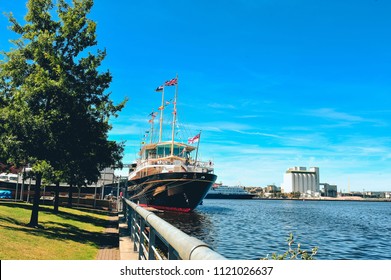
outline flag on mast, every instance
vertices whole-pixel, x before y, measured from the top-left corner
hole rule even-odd
[[[164,88],[162,84],[161,86],[159,86],[154,90],[157,92],[163,91]]]
[[[192,137],[189,137],[188,139],[188,144],[193,144],[198,142],[200,137],[200,133]]]
[[[177,84],[177,78],[174,78],[170,80],[165,82],[165,86],[173,86]]]

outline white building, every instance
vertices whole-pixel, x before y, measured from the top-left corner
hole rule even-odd
[[[319,193],[319,167],[312,167],[307,170],[306,167],[294,167],[287,170],[284,175],[284,181],[282,185],[282,192],[287,193],[295,192],[306,193]]]

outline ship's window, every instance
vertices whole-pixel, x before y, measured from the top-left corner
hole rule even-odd
[[[171,145],[169,144],[165,145],[156,147],[156,153],[158,157],[165,157],[171,155]],[[174,148],[173,155],[181,157],[189,157],[190,153],[189,151],[186,151],[186,148],[182,146],[174,145]]]
[[[170,147],[168,146],[161,146],[157,148],[157,155],[160,157],[164,157],[170,155]]]
[[[147,158],[156,158],[156,151],[153,149],[147,149],[149,150],[145,150],[144,157]]]

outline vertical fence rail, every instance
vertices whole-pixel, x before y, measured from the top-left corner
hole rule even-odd
[[[197,239],[186,234],[160,218],[153,213],[141,207],[125,198],[123,198],[123,210],[128,227],[128,233],[132,240],[133,246],[133,250],[138,252],[138,260],[175,260],[179,259],[188,260],[224,260],[226,258],[211,249],[209,245]]]

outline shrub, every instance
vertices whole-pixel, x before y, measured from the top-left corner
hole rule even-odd
[[[288,238],[287,237],[288,246],[288,250],[284,253],[280,255],[276,253],[272,253],[271,258],[273,260],[297,259],[308,260],[315,260],[314,256],[316,255],[318,251],[318,247],[313,247],[310,252],[301,249],[301,245],[302,244],[298,243],[296,248],[291,248],[294,243],[294,237],[292,233],[291,232]],[[266,257],[261,260],[268,260],[269,258],[267,255]]]

